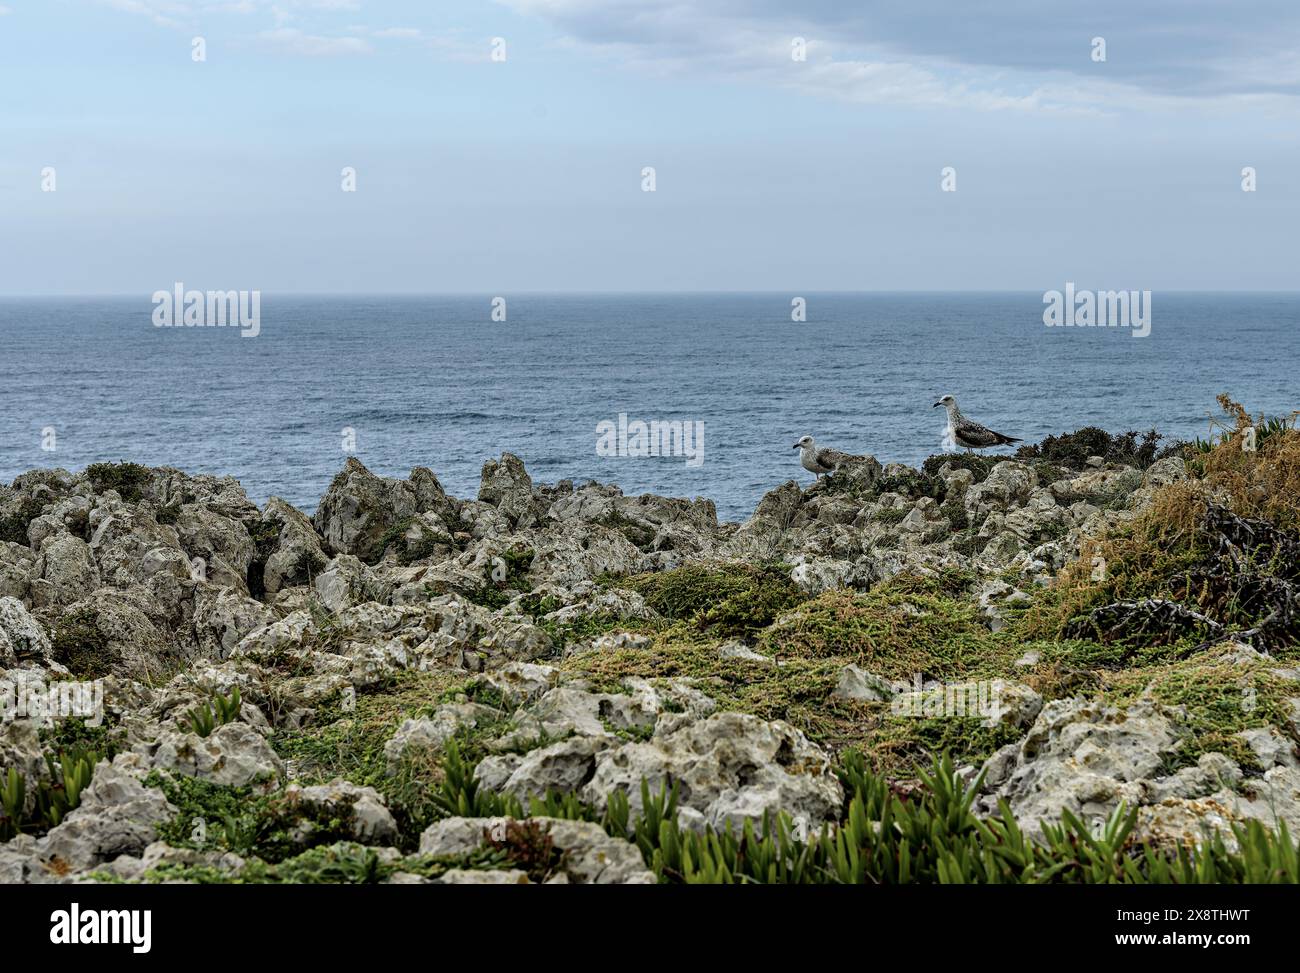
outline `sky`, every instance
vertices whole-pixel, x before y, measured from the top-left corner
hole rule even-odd
[[[0,0],[0,295],[150,294],[179,280],[192,287],[295,293],[488,293],[606,291],[1052,290],[1070,281],[1091,289],[1300,290],[1300,3],[1178,0],[840,2],[820,0]],[[1243,192],[1243,168],[1254,168],[1256,190]],[[343,191],[343,168],[355,170],[355,192]]]

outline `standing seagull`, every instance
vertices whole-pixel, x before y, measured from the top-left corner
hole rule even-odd
[[[812,436],[803,436],[792,448],[801,450],[800,456],[801,464],[805,469],[818,475],[833,473],[843,462],[861,458],[827,447],[818,447]]]
[[[954,397],[950,395],[944,395],[933,407],[944,406],[947,411],[949,436],[954,442],[970,450],[1022,442],[1021,439],[1005,436],[967,418],[961,412]]]

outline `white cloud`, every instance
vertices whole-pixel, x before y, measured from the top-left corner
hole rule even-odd
[[[368,54],[373,52],[373,47],[368,41],[357,37],[333,37],[311,34],[296,28],[282,27],[277,29],[262,31],[257,36],[258,40],[282,52],[302,56],[332,56]]]
[[[353,11],[361,9],[359,0],[96,0],[101,4],[124,12],[148,17],[160,25],[178,27],[191,22],[198,16],[213,14],[236,14],[247,15],[266,13],[278,24],[294,18],[296,11]]]
[[[362,25],[354,25],[347,28],[348,33],[380,42],[384,41],[411,42],[431,51],[438,59],[450,61],[471,62],[487,61],[490,57],[490,45],[487,38],[473,38],[464,30],[456,28],[436,33],[429,33],[419,28],[405,27],[392,27],[378,28]]]
[[[410,42],[424,46],[444,60],[475,61],[488,59],[489,50],[486,40],[477,41],[467,40],[463,31],[453,30],[430,34],[419,28],[406,26],[375,27],[362,24],[322,29],[320,18],[312,18],[312,12],[327,14],[361,9],[358,0],[97,0],[102,4],[124,12],[148,17],[161,25],[175,28],[198,29],[197,16],[213,14],[259,14],[270,22],[251,37],[258,45],[284,53],[311,57],[373,54],[377,44]]]
[[[175,8],[177,4],[164,4],[149,2],[145,0],[100,0],[100,2],[120,11],[147,17],[158,25],[170,27],[179,27],[181,23],[167,12],[167,8]]]

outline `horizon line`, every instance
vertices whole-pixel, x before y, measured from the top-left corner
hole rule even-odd
[[[253,290],[276,297],[299,298],[423,298],[490,297],[507,295],[572,297],[661,296],[742,296],[765,295],[781,296],[824,295],[886,295],[1035,294],[1044,293],[1035,289],[1017,288],[859,289],[759,289],[749,290],[727,289],[638,290],[632,289],[606,290],[558,290],[394,291],[264,291],[259,288],[208,288],[215,290]],[[69,293],[0,293],[0,300],[50,300],[135,299],[157,293],[150,291],[85,292]],[[1139,290],[1172,294],[1247,294],[1300,295],[1300,289],[1254,288],[1137,288]],[[1135,288],[1117,288],[1124,292]]]

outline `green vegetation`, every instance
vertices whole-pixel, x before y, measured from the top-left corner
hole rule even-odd
[[[877,512],[872,518],[874,522],[886,525],[896,525],[902,522],[912,510],[909,506],[902,508],[898,508],[884,509]]]
[[[945,590],[943,580],[899,576],[864,594],[840,589],[827,592],[792,611],[760,636],[759,647],[784,658],[842,658],[859,664],[885,679],[907,679],[917,672],[928,677],[943,678],[968,675],[998,667],[996,662],[1015,649],[998,643],[978,617],[976,605]]]
[[[379,543],[379,549],[383,552],[396,545],[395,556],[398,563],[407,566],[434,555],[440,547],[444,548],[450,545],[450,538],[431,530],[418,518],[410,517],[395,523],[384,532]],[[407,539],[406,535],[413,526],[418,530],[419,536],[413,541]]]
[[[649,550],[655,540],[656,532],[652,527],[635,521],[616,511],[612,511],[609,515],[595,522],[601,526],[617,531],[622,534],[637,548],[644,551]]]
[[[373,884],[383,882],[398,873],[407,873],[426,878],[437,878],[452,869],[481,870],[519,867],[505,852],[487,846],[463,856],[441,857],[415,855],[393,860],[382,858],[376,850],[354,842],[345,841],[311,848],[277,863],[268,863],[259,859],[250,860],[241,871],[233,874],[208,865],[190,865],[171,862],[160,865],[145,875],[145,882],[190,882],[204,884]]]
[[[802,601],[805,596],[790,579],[788,566],[771,564],[763,565],[733,564],[715,567],[693,565],[656,573],[638,575],[621,581],[621,585],[641,593],[649,606],[666,618],[683,621],[699,631],[726,637],[747,637],[771,624],[778,615]]]
[[[20,831],[22,822],[25,816],[26,792],[25,779],[16,768],[10,767],[0,789],[0,841],[7,841]]]
[[[175,817],[157,828],[159,837],[173,847],[210,851],[230,851],[242,855],[255,855],[265,862],[279,862],[298,854],[308,844],[329,843],[350,838],[352,834],[350,814],[345,810],[332,814],[311,814],[284,794],[268,794],[254,786],[235,787],[186,776],[155,772],[144,780],[147,785],[159,788],[179,811]]]
[[[280,522],[268,519],[255,521],[246,525],[255,550],[254,556],[249,565],[247,579],[252,596],[259,599],[265,597],[265,567],[268,560],[277,548],[282,530]]]
[[[10,512],[0,515],[0,540],[29,546],[27,532],[30,522],[40,515],[44,508],[44,500],[30,496],[23,496],[18,501],[15,510],[11,504]]]
[[[833,749],[862,743],[869,726],[860,705],[830,699],[845,659],[785,658],[780,666],[719,655],[719,640],[702,635],[682,622],[656,634],[647,648],[627,648],[568,657],[555,664],[587,679],[594,691],[623,692],[626,677],[650,679],[689,678],[695,688],[716,700],[720,709],[749,713],[768,720],[781,718]]]
[[[10,767],[0,783],[0,842],[8,840],[18,833],[41,833],[60,824],[69,812],[79,806],[82,792],[92,779],[95,766],[103,756],[97,753],[75,747],[57,753],[47,752],[45,756],[48,774],[37,779],[32,809],[27,810],[29,783],[16,768]]]
[[[472,602],[492,610],[503,608],[510,602],[514,594],[529,590],[530,586],[527,582],[527,576],[536,552],[530,549],[510,549],[500,555],[501,565],[495,565],[493,569],[495,574],[479,588],[465,596]]]
[[[1040,460],[1076,471],[1085,470],[1089,457],[1100,456],[1104,463],[1130,466],[1145,469],[1158,459],[1183,453],[1183,444],[1175,443],[1163,448],[1159,444],[1164,437],[1153,429],[1143,434],[1132,431],[1113,435],[1097,427],[1087,427],[1059,436],[1049,436],[1037,444],[1020,446],[1015,457],[1021,460]]]
[[[1211,420],[1214,431],[1204,440],[1198,438],[1191,443],[1188,451],[1194,464],[1199,464],[1203,454],[1213,453],[1221,445],[1242,445],[1244,428],[1250,427],[1253,443],[1256,448],[1272,439],[1283,438],[1296,428],[1297,419],[1300,419],[1300,411],[1294,411],[1288,415],[1282,416],[1252,418],[1241,405],[1233,401],[1226,395],[1219,395],[1218,400],[1226,416],[1226,421]]]
[[[914,500],[924,497],[930,497],[937,500],[942,498],[946,489],[946,483],[928,472],[909,469],[901,473],[882,477],[874,483],[873,494],[875,498],[885,493],[896,493]]]
[[[430,716],[439,704],[476,696],[474,701],[493,706],[502,701],[486,687],[467,685],[463,674],[452,671],[426,672],[404,671],[381,685],[357,694],[353,708],[344,712],[341,700],[330,706],[321,707],[310,721],[300,727],[278,731],[270,741],[281,758],[295,761],[298,781],[306,785],[323,783],[340,776],[356,784],[373,787],[384,796],[401,832],[404,847],[413,848],[422,829],[437,817],[437,790],[445,772],[445,760],[427,750],[411,749],[391,772],[383,747],[405,720]],[[457,740],[463,753],[475,762],[488,754],[483,741],[506,734],[514,726],[504,712],[498,720],[482,720],[472,729],[463,730]]]
[[[562,608],[564,603],[552,596],[540,596],[534,593],[529,593],[522,596],[518,604],[519,609],[536,625],[545,631],[553,640],[555,654],[561,654],[566,645],[588,642],[598,636],[615,630],[632,631],[654,631],[662,626],[657,622],[630,622],[610,612],[598,612],[571,616],[563,620],[552,619],[544,617]]]
[[[67,717],[40,729],[39,735],[44,748],[53,753],[77,752],[99,754],[102,758],[111,760],[122,748],[124,733],[119,727],[106,712],[98,725],[90,725],[83,717]]]
[[[1138,814],[1121,806],[1098,828],[1066,812],[1059,822],[1043,822],[1041,840],[1030,839],[1004,803],[996,815],[980,819],[971,809],[981,781],[964,785],[949,761],[937,759],[905,790],[872,773],[858,753],[847,753],[838,770],[846,798],[839,820],[813,831],[787,814],[765,815],[761,822],[694,832],[679,824],[677,785],[654,794],[643,780],[639,813],[632,814],[627,793],[613,791],[602,811],[569,795],[551,794],[524,807],[513,797],[481,792],[470,768],[452,748],[439,806],[446,814],[511,817],[500,832],[485,831],[479,848],[458,857],[388,856],[349,840],[323,840],[306,849],[277,844],[274,836],[244,850],[255,855],[235,874],[208,865],[166,863],[147,874],[146,881],[369,884],[402,872],[434,879],[452,868],[523,870],[532,882],[542,882],[563,869],[566,861],[538,817],[598,822],[608,834],[632,841],[659,882],[667,884],[1001,884],[1300,883],[1300,853],[1284,825],[1275,833],[1253,822],[1231,826],[1232,851],[1223,834],[1212,835],[1197,848],[1156,846],[1134,838]],[[185,845],[195,826],[184,817],[212,807],[229,813],[251,805],[253,814],[267,814],[277,800],[190,781],[180,784],[163,780],[171,799],[183,808],[167,840]],[[230,847],[223,836],[212,847]]]
[[[1098,831],[1066,811],[1060,822],[1044,823],[1041,843],[1025,835],[1004,803],[998,815],[982,820],[971,809],[981,781],[964,786],[950,762],[938,759],[906,793],[868,770],[860,755],[847,754],[839,772],[847,795],[842,820],[811,835],[785,812],[739,828],[707,829],[701,834],[682,828],[677,819],[677,786],[654,795],[643,780],[641,792],[642,813],[633,818],[624,792],[612,792],[603,814],[574,801],[533,802],[548,816],[598,820],[609,834],[631,839],[661,883],[705,884],[1122,883],[1300,883],[1300,853],[1284,826],[1274,833],[1253,822],[1231,828],[1240,851],[1230,851],[1220,834],[1195,849],[1158,847],[1133,839],[1138,813],[1119,807]],[[486,814],[519,813],[511,799],[482,796],[474,781],[458,776],[456,786],[464,789],[447,800],[450,806]],[[528,842],[536,857],[549,862],[534,830]]]
[[[1024,736],[1024,729],[1009,725],[987,726],[980,717],[923,717],[890,715],[886,703],[874,707],[878,712],[869,731],[863,735],[864,752],[869,754],[871,764],[878,772],[903,775],[915,774],[937,757],[950,754],[965,764],[979,766],[1003,746],[1019,741]]]
[[[89,679],[101,678],[110,674],[113,658],[107,639],[99,629],[97,614],[91,608],[81,608],[66,613],[58,620],[51,637],[53,659],[66,666],[73,675]]]
[[[982,482],[997,463],[1005,461],[1005,457],[994,455],[985,456],[971,452],[955,452],[932,455],[922,463],[922,472],[932,477],[937,477],[941,468],[947,465],[952,471],[963,469],[970,471],[973,475],[973,482]]]
[[[1084,547],[1081,558],[1067,567],[1026,617],[1025,633],[1038,638],[1087,637],[1096,641],[1128,643],[1136,651],[1154,646],[1178,646],[1188,656],[1230,637],[1243,638],[1284,658],[1294,656],[1300,639],[1300,431],[1282,429],[1250,450],[1241,448],[1252,420],[1242,407],[1223,399],[1239,421],[1234,437],[1200,458],[1201,478],[1164,487],[1141,516]]]
[[[1271,726],[1289,728],[1291,709],[1288,699],[1296,695],[1295,683],[1275,674],[1269,662],[1240,664],[1227,658],[1227,653],[1220,650],[1193,659],[1106,674],[1102,684],[1105,698],[1122,706],[1142,698],[1150,698],[1181,713],[1179,722],[1190,731],[1176,762],[1167,768],[1170,772],[1191,764],[1203,753],[1218,752],[1229,756],[1248,772],[1263,772],[1254,751],[1236,734],[1248,729]]]
[[[290,728],[278,720],[270,743],[304,786],[341,778],[378,790],[398,822],[397,853],[358,845],[348,808],[317,812],[270,786],[228,787],[162,773],[150,776],[179,810],[159,835],[175,847],[239,854],[247,863],[235,874],[211,866],[169,863],[148,874],[147,880],[374,883],[404,872],[434,878],[452,868],[520,869],[534,882],[545,882],[567,866],[538,817],[589,821],[636,843],[648,868],[664,883],[1300,882],[1297,848],[1284,827],[1274,834],[1251,822],[1193,848],[1146,844],[1137,838],[1138,812],[1120,807],[1101,827],[1066,813],[1031,842],[1005,806],[989,818],[972,813],[976,788],[953,768],[975,764],[1024,736],[1025,728],[971,718],[896,716],[887,702],[833,696],[847,663],[888,681],[1014,679],[1050,700],[1082,695],[1122,710],[1141,700],[1155,702],[1185,732],[1160,773],[1172,773],[1212,751],[1228,755],[1251,776],[1265,769],[1240,733],[1273,726],[1295,742],[1294,683],[1276,670],[1300,661],[1300,436],[1291,420],[1257,421],[1228,401],[1237,425],[1188,459],[1198,479],[1163,487],[1145,510],[1084,547],[1083,556],[1019,606],[1003,608],[1004,627],[994,633],[974,599],[977,576],[954,570],[892,577],[865,591],[838,589],[811,597],[792,582],[788,564],[697,564],[605,582],[638,592],[663,619],[631,622],[607,611],[569,617],[560,598],[530,590],[534,550],[513,547],[470,600],[496,611],[508,605],[551,634],[557,648],[552,663],[596,692],[625,692],[627,678],[685,681],[725,710],[787,721],[833,753],[847,796],[838,820],[812,833],[783,813],[747,825],[695,832],[679,823],[679,792],[672,784],[656,795],[643,782],[638,813],[621,790],[596,807],[567,792],[527,799],[485,790],[473,770],[485,756],[546,746],[553,738],[525,739],[513,705],[487,680],[451,670],[406,671],[321,705]],[[0,777],[0,838],[51,828],[77,805],[99,753],[114,753],[121,731],[67,720],[44,732],[49,778],[34,783],[13,771]],[[1020,450],[1045,482],[1096,457],[1143,468],[1166,454],[1156,433],[1112,435],[1090,427]],[[80,608],[59,618],[53,633],[54,656],[78,676],[104,675],[113,662],[94,611]],[[441,859],[415,854],[421,832],[433,821],[452,816],[511,818],[471,853]],[[869,490],[942,498],[944,464],[983,479],[1001,458],[956,454],[927,459],[922,470],[880,479]],[[442,704],[469,702],[467,723],[438,748],[413,747],[392,761],[383,749],[405,720],[430,715]],[[240,715],[237,690],[196,705],[184,718],[201,737]],[[941,507],[955,550],[975,554],[986,544],[956,498]],[[616,629],[644,634],[649,644],[564,656],[563,647]],[[337,647],[343,636],[336,617],[311,600],[312,647]],[[407,520],[384,535],[403,564],[433,550],[406,540]],[[120,490],[144,489],[147,480],[115,465],[92,475]],[[278,542],[279,526],[260,522],[250,527],[261,563]],[[642,547],[654,541],[650,529],[615,516],[606,524]],[[290,675],[304,675],[296,650],[257,662]],[[651,727],[627,729],[605,721],[607,731],[627,742],[647,740]],[[752,646],[761,659],[720,651],[737,638]],[[1062,536],[1064,526],[1038,530],[1034,543]],[[896,524],[908,511],[888,509],[876,521]],[[1233,639],[1271,654],[1253,659]],[[1021,574],[1009,569],[1004,580],[1029,588]]]
[[[148,468],[136,463],[125,462],[121,463],[97,463],[87,466],[84,472],[96,494],[114,490],[127,502],[139,502],[143,497],[143,488],[149,482],[151,474]]]
[[[238,719],[241,709],[240,691],[238,686],[233,686],[229,697],[214,693],[210,701],[202,703],[192,709],[185,715],[192,731],[201,737],[207,737],[218,727]]]
[[[988,538],[980,537],[977,529],[967,527],[961,529],[954,536],[951,543],[952,548],[955,552],[969,557],[973,557],[979,554],[987,544]]]

